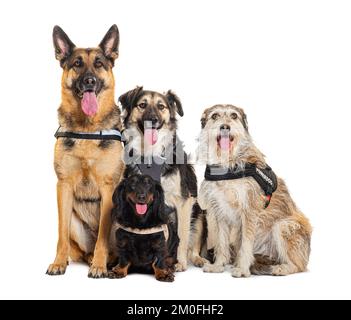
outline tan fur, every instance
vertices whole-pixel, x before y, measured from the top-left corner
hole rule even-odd
[[[282,275],[306,271],[310,252],[310,242],[312,229],[308,220],[295,205],[283,180],[278,178],[278,189],[273,195],[269,207],[264,210],[264,193],[253,178],[249,177],[236,180],[220,181],[204,181],[201,186],[198,199],[200,207],[207,211],[208,234],[208,241],[209,249],[214,248],[216,260],[213,265],[205,264],[204,272],[224,272],[224,266],[231,261],[231,257],[235,257],[232,273],[233,277],[248,277],[252,273],[259,274]],[[243,110],[230,105],[218,105],[205,111],[202,118],[203,128],[200,140],[204,145],[199,147],[200,158],[207,163],[216,164],[229,168],[235,165],[241,166],[248,162],[253,163],[262,168],[266,166],[263,154],[254,145],[246,128],[246,117]],[[235,138],[229,152],[219,150],[216,139],[219,127],[224,124],[230,125],[230,133]],[[238,113],[238,118],[234,119],[229,116],[234,112]],[[216,120],[211,118],[214,112],[220,114]],[[232,247],[235,252],[230,252]]]
[[[61,274],[65,272],[69,256],[75,261],[83,261],[91,262],[89,274],[93,277],[100,277],[107,274],[107,262],[114,237],[111,237],[111,221],[112,195],[121,178],[124,168],[122,157],[123,148],[121,142],[115,141],[108,148],[103,149],[98,146],[99,141],[91,140],[75,140],[74,148],[66,150],[63,138],[56,141],[54,166],[58,178],[57,191],[59,218],[59,237],[55,261],[48,269],[48,274]],[[114,79],[111,66],[107,70],[101,68],[97,71],[100,78],[104,79],[106,89],[98,95],[99,110],[95,116],[90,118],[84,115],[81,109],[80,102],[72,93],[70,88],[73,80],[79,76],[73,69],[64,68],[62,79],[62,101],[59,111],[59,121],[61,126],[75,132],[93,132],[106,129],[115,128],[121,129],[120,113],[114,101]],[[81,56],[86,65],[91,68],[96,56],[102,54],[101,48],[87,50],[83,49],[75,49],[73,55]],[[96,199],[96,202],[85,202],[80,199]]]

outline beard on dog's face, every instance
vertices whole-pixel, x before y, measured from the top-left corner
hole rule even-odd
[[[237,147],[244,138],[249,136],[246,118],[246,116],[242,109],[229,105],[217,105],[204,111],[201,121],[202,125],[202,135],[206,136],[208,140],[208,144],[209,154],[214,155],[219,158],[228,157],[228,156],[232,157],[237,150]]]
[[[126,193],[127,200],[132,208],[135,215],[139,217],[145,216],[147,213],[149,208],[152,204],[154,200],[155,188],[155,184],[154,180],[150,177],[141,175],[136,175],[129,178],[128,177]]]

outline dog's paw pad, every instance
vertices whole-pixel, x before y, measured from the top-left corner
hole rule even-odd
[[[241,269],[243,268],[234,267],[232,270],[231,275],[236,278],[246,277],[250,277],[251,274],[249,270]]]
[[[225,268],[223,265],[219,265],[206,263],[204,266],[203,271],[203,272],[208,273],[223,273],[225,269]]]
[[[65,274],[67,266],[67,264],[51,264],[47,270],[46,274],[52,276],[61,275]]]

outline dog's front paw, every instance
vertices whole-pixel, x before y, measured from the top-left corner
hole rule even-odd
[[[121,272],[109,271],[107,275],[107,278],[112,279],[121,279],[126,277],[126,274]]]
[[[201,268],[205,266],[203,265],[210,264],[210,262],[206,259],[199,256],[196,256],[192,258],[191,261],[194,266],[197,267]]]
[[[204,265],[203,272],[208,273],[223,273],[225,269],[226,268],[222,265],[220,265],[207,263]]]
[[[250,271],[249,269],[245,269],[237,267],[233,267],[231,274],[233,277],[237,278],[246,277],[250,277],[251,275]]]
[[[167,272],[161,272],[156,275],[156,280],[163,282],[173,282],[175,277],[173,273],[169,271],[165,271]]]
[[[69,263],[63,264],[54,264],[56,263],[52,264],[48,267],[46,274],[52,276],[60,275],[64,275],[66,271],[67,265]]]
[[[107,267],[105,266],[100,266],[92,265],[89,270],[88,277],[91,278],[98,279],[107,277],[108,273],[107,271]]]
[[[175,271],[178,272],[183,272],[187,270],[187,263],[185,262],[178,262],[175,266]]]

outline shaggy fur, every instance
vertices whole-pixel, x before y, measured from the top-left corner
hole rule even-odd
[[[269,207],[265,209],[264,193],[253,178],[248,177],[242,179],[222,181],[204,181],[201,186],[198,199],[200,207],[207,212],[208,236],[207,243],[208,249],[214,249],[215,263],[204,265],[204,272],[223,272],[225,266],[233,260],[234,264],[232,271],[232,277],[247,277],[251,274],[284,275],[306,271],[310,252],[311,228],[308,220],[296,206],[289,194],[287,187],[282,179],[278,179],[278,189],[273,195]],[[244,167],[245,163],[253,163],[259,168],[265,168],[266,164],[263,154],[255,147],[249,134],[246,116],[242,109],[229,105],[217,105],[204,111],[201,121],[202,125],[199,148],[199,159],[206,164],[219,165],[225,168]],[[229,148],[221,148],[221,139],[223,134],[221,129],[225,129],[229,143]],[[197,239],[202,235],[197,234]]]
[[[115,207],[112,212],[113,220],[124,227],[141,230],[158,227],[167,224],[170,236],[167,242],[165,236],[162,232],[150,234],[137,234],[129,232],[123,229],[118,229],[116,233],[117,249],[119,262],[117,266],[112,269],[112,278],[121,278],[126,276],[129,270],[139,270],[149,272],[153,270],[157,280],[162,281],[172,282],[174,278],[172,270],[176,262],[176,256],[179,240],[177,233],[176,225],[170,222],[169,216],[165,213],[164,193],[160,184],[154,181],[151,177],[143,175],[132,175],[121,183],[114,193],[113,198]],[[136,208],[137,203],[147,204],[147,211],[142,215],[138,214]]]
[[[100,278],[107,274],[106,266],[110,251],[110,243],[115,237],[110,238],[111,224],[112,194],[118,184],[123,173],[124,167],[122,159],[123,147],[119,141],[81,140],[75,139],[61,138],[56,141],[54,166],[58,178],[57,191],[59,218],[59,236],[55,261],[49,267],[47,273],[51,275],[59,275],[65,273],[69,257],[74,261],[84,261],[90,264],[89,277]],[[76,47],[60,27],[55,27],[53,35],[56,57],[60,62],[63,69],[62,82],[62,101],[58,112],[60,126],[67,131],[76,132],[92,132],[111,129],[121,129],[120,111],[115,102],[114,95],[114,77],[112,71],[113,63],[118,55],[119,34],[117,28],[114,24],[110,29],[98,47],[82,49]],[[88,116],[83,112],[82,99],[84,94],[95,95],[98,103],[98,108],[95,116]]]
[[[177,123],[176,114],[183,116],[183,109],[179,98],[170,90],[165,94],[143,90],[142,86],[137,88],[126,93],[119,98],[124,111],[124,123],[125,129],[124,133],[127,143],[125,149],[125,155],[128,157],[126,175],[137,172],[135,162],[143,158],[164,158],[166,160],[161,169],[161,184],[165,193],[165,199],[166,205],[176,210],[178,223],[178,233],[180,240],[177,257],[178,261],[176,268],[177,271],[183,271],[187,269],[187,254],[189,242],[191,219],[194,204],[196,203],[197,191],[197,182],[193,167],[187,163],[187,157],[183,150],[183,146],[176,134]],[[146,123],[152,128],[157,135],[157,141],[152,145],[147,142],[144,134],[147,129],[145,127]]]

